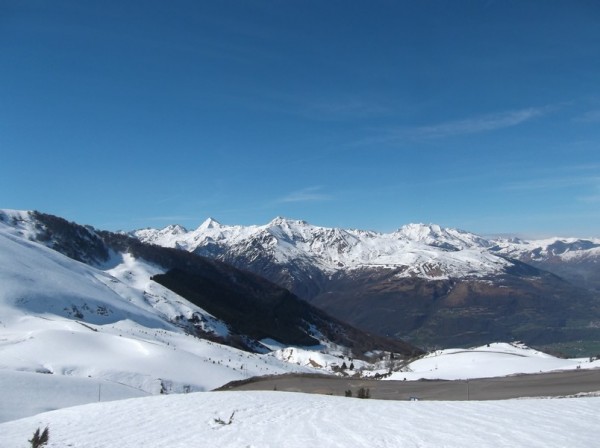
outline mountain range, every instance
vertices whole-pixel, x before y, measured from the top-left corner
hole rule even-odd
[[[219,261],[183,251],[146,244],[125,234],[101,231],[74,223],[55,216],[36,212],[4,212],[0,213],[0,223],[5,223],[12,234],[40,243],[65,256],[108,273],[127,285],[143,291],[143,302],[152,306],[152,311],[162,313],[161,318],[199,335],[255,352],[269,351],[259,341],[263,339],[272,339],[283,345],[317,346],[324,340],[360,352],[367,343],[368,349],[386,349],[402,354],[411,353],[414,348],[397,340],[387,340],[366,334],[330,317],[318,309],[299,299],[287,290],[261,277]],[[160,296],[152,289],[162,285],[166,291]],[[86,317],[85,312],[75,305],[76,314]],[[172,302],[180,304],[186,301],[190,304],[176,307]],[[142,278],[135,278],[135,272],[142,272]],[[167,307],[161,302],[171,302]]]
[[[600,263],[600,239],[557,238],[527,241],[515,238],[488,239],[462,230],[443,228],[437,225],[408,224],[391,233],[314,226],[304,221],[278,217],[264,226],[227,226],[209,218],[193,231],[174,224],[162,229],[143,229],[129,233],[143,242],[174,248],[219,260],[269,279],[336,317],[370,332],[408,340],[423,346],[473,345],[496,340],[521,340],[534,345],[567,349],[584,341],[595,347],[600,338]]]
[[[259,375],[295,373],[355,374],[358,369],[371,368],[383,353],[393,353],[399,361],[420,354],[421,350],[402,341],[369,334],[332,317],[283,288],[253,273],[184,251],[145,244],[127,235],[102,231],[39,212],[0,210],[0,383],[16,390],[12,397],[36,394],[39,399],[30,401],[36,412],[92,401],[165,393],[209,390],[229,382]],[[56,387],[71,391],[64,396],[56,396]],[[23,415],[6,410],[14,419]],[[346,373],[344,365],[353,367]]]
[[[0,382],[3,386],[3,404],[0,408],[0,423],[75,405],[150,395],[204,391],[256,376],[292,373],[329,374],[410,380],[502,375],[544,370],[594,368],[593,359],[560,360],[516,344],[493,344],[470,349],[439,350],[423,357],[423,351],[403,341],[369,334],[332,317],[282,287],[248,271],[180,249],[151,245],[126,234],[101,231],[40,212],[0,211]],[[71,434],[71,430],[52,429],[53,434]],[[443,251],[460,252],[444,246]]]
[[[114,233],[76,224],[46,213],[0,211],[1,238],[8,244],[45,246],[45,255],[65,257],[95,271],[83,277],[104,285],[123,302],[103,303],[97,290],[90,298],[60,289],[61,302],[54,303],[50,297],[26,299],[31,295],[23,285],[37,285],[38,269],[25,264],[28,281],[14,283],[20,274],[7,258],[4,279],[5,285],[19,284],[18,293],[5,286],[9,308],[53,314],[97,325],[129,319],[145,325],[151,322],[198,337],[256,353],[269,352],[275,346],[308,346],[357,356],[376,349],[411,356],[421,352],[416,347],[430,348],[480,345],[495,341],[520,341],[547,350],[563,351],[570,354],[597,353],[600,348],[600,306],[598,284],[600,239],[557,238],[533,241],[503,238],[489,239],[468,232],[432,225],[410,224],[390,233],[313,226],[304,221],[277,218],[263,226],[225,226],[210,218],[192,231],[179,226]],[[63,285],[77,285],[79,280],[62,280]],[[20,251],[13,248],[11,257],[18,261]]]

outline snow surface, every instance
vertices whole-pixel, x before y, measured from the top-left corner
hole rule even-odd
[[[314,351],[296,347],[288,347],[272,351],[269,355],[286,362],[309,367],[314,367],[322,370],[326,372],[334,372],[345,363],[348,368],[353,363],[355,372],[371,368],[370,364],[364,361],[356,359],[356,360],[346,356],[335,356],[331,354]],[[351,375],[353,372],[349,370],[348,371]]]
[[[386,380],[402,380],[437,379],[452,380],[497,377],[520,374],[547,372],[563,370],[600,368],[600,360],[590,361],[590,358],[576,358],[564,359],[555,357],[520,344],[494,343],[485,346],[468,349],[451,349],[439,350],[428,354],[409,364],[400,371],[392,373]],[[377,373],[386,373],[384,370]],[[378,372],[374,370],[371,375]]]
[[[559,399],[555,400],[514,400],[490,402],[411,402],[385,401],[279,392],[211,392],[209,393],[147,397],[114,402],[90,404],[41,414],[25,419],[0,424],[0,447],[25,447],[36,428],[49,427],[50,441],[48,448],[68,447],[173,448],[191,446],[301,448],[309,446],[336,447],[433,447],[483,448],[488,447],[598,447],[598,416],[600,412],[600,398]]]
[[[0,373],[0,389],[2,393],[2,404],[0,408],[0,423],[35,415],[43,412],[100,401],[103,402],[138,397],[148,396],[148,393],[126,385],[97,378],[81,378],[69,376],[2,369]]]
[[[0,414],[3,419],[27,416],[31,412],[93,401],[99,384],[105,391],[105,397],[120,398],[149,394],[211,390],[231,381],[259,375],[317,371],[312,368],[282,361],[272,356],[253,354],[188,335],[178,317],[189,317],[193,312],[202,316],[203,330],[220,335],[228,334],[226,325],[184,299],[150,280],[157,267],[122,253],[120,263],[107,272],[80,263],[42,245],[25,239],[33,234],[24,231],[27,214],[19,214],[20,228],[7,224],[7,219],[0,220],[0,358],[0,387],[12,390],[3,397],[3,405],[16,410]],[[18,402],[32,388],[32,381],[43,405],[21,407]],[[70,391],[64,398],[56,397],[53,388],[70,383]]]

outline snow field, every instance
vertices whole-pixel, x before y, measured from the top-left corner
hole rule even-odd
[[[129,386],[96,378],[83,378],[68,376],[36,373],[25,371],[14,371],[3,369],[0,373],[0,389],[2,393],[2,406],[0,406],[0,423],[27,417],[48,411],[101,401],[101,402],[146,396],[150,394]]]
[[[386,380],[402,380],[437,379],[452,380],[497,377],[519,374],[547,372],[562,370],[600,368],[600,359],[590,362],[589,358],[566,359],[558,358],[522,345],[503,343],[493,343],[485,346],[468,349],[453,349],[439,350],[414,361],[401,371],[392,373]],[[378,373],[386,373],[384,370]]]
[[[316,372],[312,369],[279,360],[272,356],[251,354],[226,346],[179,333],[158,329],[150,329],[129,321],[123,321],[113,325],[97,326],[59,318],[52,319],[35,317],[26,317],[9,331],[0,328],[0,380],[5,372],[34,372],[41,379],[48,376],[59,376],[94,379],[110,383],[118,383],[138,391],[142,394],[175,393],[211,390],[231,381],[245,379],[252,376],[298,372]],[[28,386],[16,384],[12,386],[25,394]]]
[[[24,447],[36,428],[50,427],[50,448],[72,446],[80,448],[118,447],[123,448],[169,448],[196,446],[299,448],[310,446],[335,447],[433,447],[485,448],[490,447],[597,447],[597,426],[600,413],[600,398],[548,400],[519,400],[492,402],[397,402],[276,392],[211,392],[195,394],[159,396],[85,405],[46,413],[23,419],[0,424],[0,447]],[[216,418],[228,422],[233,413],[231,424],[218,424]]]

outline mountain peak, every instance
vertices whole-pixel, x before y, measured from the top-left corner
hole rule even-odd
[[[269,222],[268,226],[273,227],[271,226],[292,225],[296,225],[305,226],[309,225],[307,221],[301,220],[295,220],[286,218],[281,216],[278,216]]]
[[[394,233],[402,239],[447,249],[460,250],[468,248],[485,248],[490,247],[491,243],[487,240],[474,234],[462,230],[451,228],[445,228],[435,224],[412,223],[403,226]]]
[[[411,223],[404,225],[403,228],[408,228],[421,229],[431,231],[438,231],[438,232],[442,230],[441,226],[437,224],[431,223],[425,224],[427,223]]]
[[[209,229],[220,228],[221,224],[217,221],[211,217],[210,217],[204,221],[198,228],[198,230],[205,230]]]
[[[410,223],[405,225],[398,229],[396,233],[401,234],[409,239],[418,241],[428,237],[434,236],[438,236],[444,233],[447,230],[436,224]]]
[[[163,229],[164,232],[167,233],[174,235],[181,235],[187,233],[187,229],[184,227],[178,224],[173,224],[168,226]]]

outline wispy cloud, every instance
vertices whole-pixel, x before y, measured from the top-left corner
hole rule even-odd
[[[276,200],[275,203],[284,203],[305,202],[324,201],[331,200],[332,196],[328,194],[322,192],[322,187],[318,186],[314,186],[295,191],[290,193],[283,197]]]
[[[541,116],[548,112],[549,108],[527,108],[519,110],[494,114],[490,114],[454,121],[450,121],[432,125],[418,127],[413,129],[411,133],[417,137],[428,138],[437,138],[455,135],[469,134],[485,132],[516,126]]]
[[[595,109],[597,110],[591,110],[579,116],[574,118],[574,121],[584,123],[596,123],[600,122],[600,109]]]
[[[378,133],[373,135],[353,144],[353,146],[358,146],[382,143],[405,142],[409,141],[433,139],[472,134],[489,132],[517,126],[540,117],[556,109],[559,106],[547,106],[545,107],[533,107],[510,111],[488,114],[484,114],[463,119],[447,121],[434,124],[419,126],[396,126],[385,129],[373,130]]]
[[[501,190],[537,190],[558,189],[583,186],[596,185],[600,183],[600,177],[594,176],[570,176],[566,177],[555,177],[534,179],[525,181],[513,182],[503,186]]]

